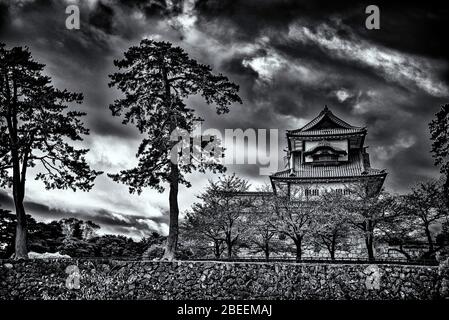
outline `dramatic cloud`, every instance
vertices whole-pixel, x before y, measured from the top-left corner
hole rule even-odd
[[[120,94],[108,86],[108,75],[114,72],[113,60],[120,58],[128,47],[137,44],[144,37],[169,41],[185,49],[191,56],[221,72],[240,85],[243,104],[234,106],[229,114],[220,116],[199,97],[191,97],[187,103],[205,119],[204,129],[215,128],[224,134],[224,129],[279,129],[278,164],[280,169],[284,168],[285,130],[301,127],[317,114],[326,103],[333,112],[354,125],[366,126],[368,130],[367,142],[373,166],[388,169],[386,188],[396,192],[404,192],[416,181],[438,176],[430,154],[428,124],[439,107],[449,100],[449,49],[441,44],[448,40],[442,31],[447,29],[445,18],[449,15],[448,9],[427,4],[414,5],[379,2],[381,13],[381,30],[368,30],[364,27],[366,3],[355,1],[342,2],[290,0],[284,1],[250,0],[225,1],[221,0],[151,0],[85,0],[33,0],[11,1],[0,0],[0,40],[9,46],[28,45],[37,60],[46,64],[46,70],[57,87],[84,93],[85,98],[82,110],[88,113],[85,122],[92,132],[81,145],[91,149],[87,159],[95,169],[113,173],[134,166],[136,149],[141,136],[133,127],[121,125],[121,119],[113,118],[108,107]],[[168,194],[146,189],[141,196],[128,194],[127,187],[113,182],[105,176],[97,179],[95,188],[90,193],[74,193],[70,191],[46,191],[41,183],[28,178],[27,193],[27,210],[40,219],[49,220],[72,216],[101,224],[103,232],[120,233],[137,238],[153,231],[167,233]],[[213,175],[195,174],[189,176],[194,187],[180,190],[180,206],[182,211],[187,210]],[[260,176],[258,165],[232,165],[227,169],[248,178],[254,187],[270,181],[267,176]],[[65,7],[69,4],[79,4],[81,13],[81,30],[66,30],[65,25]],[[0,203],[9,208],[13,205],[9,194],[0,191]]]
[[[342,59],[347,60],[366,65],[372,68],[383,75],[388,80],[392,80],[404,85],[409,85],[413,83],[419,88],[424,90],[430,94],[439,97],[443,97],[448,96],[448,88],[441,82],[433,78],[434,71],[442,68],[445,64],[434,61],[429,61],[384,48],[375,46],[367,41],[363,41],[358,39],[350,41],[337,36],[337,30],[331,28],[326,25],[319,25],[316,32],[314,32],[308,28],[297,24],[290,26],[289,36],[298,42],[305,43],[311,42],[315,44],[332,55]]]

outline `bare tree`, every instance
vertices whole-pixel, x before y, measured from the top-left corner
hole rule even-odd
[[[335,254],[337,249],[344,241],[348,239],[348,235],[350,231],[348,219],[348,213],[346,203],[348,200],[345,195],[336,192],[332,190],[330,191],[326,191],[321,194],[317,204],[318,208],[317,207],[318,213],[312,217],[315,221],[316,230],[314,236],[315,243],[327,250],[332,260],[335,260]]]
[[[440,248],[435,246],[435,240],[433,235],[431,229],[435,224],[443,222],[445,218],[449,217],[449,213],[445,204],[445,199],[443,183],[441,180],[431,180],[429,181],[420,183],[413,187],[410,193],[402,197],[401,205],[400,207],[404,214],[411,221],[415,223],[415,228],[421,230],[428,244],[428,250],[426,254],[427,257],[431,257]]]
[[[224,232],[221,223],[217,223],[217,208],[213,202],[209,202],[208,204],[199,203],[195,203],[190,211],[188,211],[183,222],[181,227],[182,233],[182,237],[194,242],[197,249],[206,249],[206,252],[210,247],[213,251],[213,254],[215,258],[219,259],[225,249],[224,242]]]
[[[219,218],[218,220],[222,227],[224,232],[224,239],[227,249],[227,253],[228,259],[232,257],[239,241],[248,226],[243,220],[243,214],[247,211],[250,206],[250,198],[239,196],[241,193],[246,192],[249,188],[248,181],[234,175],[225,175],[219,178],[219,182],[211,185],[210,193],[215,195],[218,206]]]
[[[346,208],[348,212],[349,223],[363,234],[367,251],[368,259],[371,261],[375,260],[374,250],[375,232],[378,228],[380,223],[386,219],[391,217],[395,212],[394,207],[395,203],[394,198],[389,193],[382,191],[378,194],[373,192],[368,182],[351,186],[351,201],[346,201]]]
[[[317,211],[317,207],[316,202],[310,199],[306,195],[306,189],[302,188],[300,191],[299,189],[295,200],[290,200],[287,196],[281,195],[275,198],[276,216],[272,221],[272,225],[277,231],[277,232],[286,237],[291,239],[294,243],[296,248],[296,257],[297,261],[301,261],[304,242],[304,238],[313,232],[314,225],[312,217]]]
[[[276,206],[275,197],[268,185],[266,185],[258,189],[258,193],[251,198],[251,203],[252,205],[248,223],[249,227],[246,232],[246,237],[247,241],[252,247],[254,252],[257,253],[262,252],[268,262],[270,254],[281,249],[279,245],[279,241],[276,241],[277,230],[272,226],[273,219],[276,219]]]
[[[250,198],[241,195],[250,188],[247,181],[233,174],[234,175],[224,175],[216,181],[209,181],[209,185],[204,193],[198,196],[202,203],[193,205],[193,210],[187,214],[187,227],[190,228],[189,233],[192,234],[196,232],[214,243],[215,256],[221,256],[221,243],[225,243],[228,259],[234,255],[237,245],[248,225],[243,221],[243,216],[250,206]]]
[[[417,236],[416,224],[417,220],[413,218],[402,213],[402,211],[398,211],[397,214],[388,219],[386,219],[379,224],[380,233],[379,238],[382,242],[382,240],[388,243],[390,247],[388,249],[389,252],[397,252],[403,255],[407,260],[411,260],[412,258],[411,254],[407,248],[408,245],[415,245],[419,242],[419,238]]]

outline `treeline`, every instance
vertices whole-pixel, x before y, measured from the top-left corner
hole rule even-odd
[[[275,197],[268,186],[261,188],[258,192],[246,193],[250,187],[247,181],[235,175],[228,176],[224,175],[216,181],[210,181],[206,191],[198,196],[199,200],[186,214],[181,233],[182,240],[189,244],[197,258],[232,258],[241,255],[262,255],[268,260],[273,254],[294,255],[298,261],[303,257],[305,250],[326,251],[329,258],[335,259],[338,251],[350,251],[354,243],[360,241],[365,247],[365,257],[371,260],[376,260],[375,243],[382,243],[388,245],[388,249],[407,259],[434,259],[439,252],[447,250],[449,243],[449,218],[444,189],[444,182],[433,180],[416,185],[407,195],[394,195],[383,190],[378,196],[373,196],[367,185],[347,185],[350,195],[335,191],[328,191],[314,197],[307,197],[307,190],[295,189],[295,200],[279,193]]]
[[[90,221],[85,221],[74,218],[63,219],[58,221],[53,221],[49,223],[37,222],[32,216],[27,216],[28,228],[29,232],[28,243],[30,251],[38,253],[54,253],[58,252],[71,257],[98,257],[139,259],[144,258],[149,259],[162,257],[162,245],[167,238],[155,232],[135,242],[132,238],[120,235],[97,235],[100,226]],[[13,214],[6,210],[0,210],[0,258],[4,259],[12,256],[14,252],[14,242],[16,223],[16,215]]]
[[[306,250],[317,252],[325,251],[330,259],[339,258],[338,253],[353,250],[354,241],[362,240],[365,247],[365,256],[372,260],[376,260],[375,243],[389,245],[388,250],[393,251],[407,259],[434,259],[437,254],[448,251],[449,244],[449,218],[443,183],[433,180],[418,184],[406,195],[395,195],[382,191],[378,197],[367,196],[363,186],[352,186],[350,196],[330,191],[308,199],[300,196],[293,201],[280,194],[274,197],[269,186],[262,187],[255,193],[248,192],[249,186],[247,181],[235,175],[224,175],[216,181],[211,181],[205,191],[198,196],[199,200],[187,213],[181,225],[181,237],[177,252],[177,259],[204,258],[234,258],[240,256],[262,256],[269,260],[273,255],[292,256],[300,260]],[[29,235],[28,239],[30,251],[41,253],[62,253],[74,258],[81,257],[144,259],[158,259],[163,256],[166,237],[154,232],[138,241],[122,235],[98,235],[99,226],[92,222],[71,218],[45,223],[36,221],[32,216],[27,216]],[[10,258],[14,252],[16,216],[9,211],[0,209],[0,258]],[[296,190],[297,194],[305,194],[304,190]]]

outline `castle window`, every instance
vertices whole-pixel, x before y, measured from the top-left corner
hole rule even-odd
[[[344,195],[350,195],[351,194],[351,190],[349,189],[344,189]]]
[[[319,196],[319,190],[317,189],[306,189],[305,191],[305,195],[308,196]]]
[[[343,189],[337,189],[335,190],[338,195],[342,195],[343,193]]]

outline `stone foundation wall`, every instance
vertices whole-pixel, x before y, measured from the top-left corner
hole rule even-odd
[[[262,263],[196,262],[183,261],[177,262],[165,262],[143,261],[129,262],[109,260],[36,260],[25,261],[0,261],[0,299],[234,299],[410,299],[436,299],[448,297],[448,279],[447,264],[439,267],[387,265]]]

